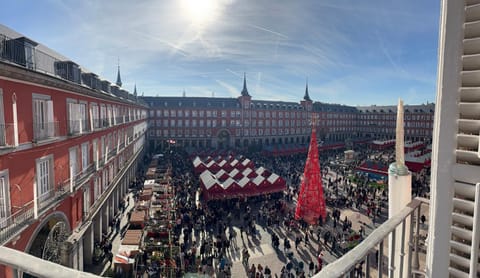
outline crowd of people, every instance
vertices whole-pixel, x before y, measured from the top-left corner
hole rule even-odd
[[[325,263],[326,253],[338,258],[361,241],[366,235],[366,225],[361,225],[357,230],[353,230],[352,219],[341,217],[342,210],[349,209],[367,216],[374,222],[381,223],[387,218],[387,188],[371,187],[369,178],[355,173],[354,168],[364,160],[374,156],[388,163],[391,153],[371,151],[365,146],[359,150],[357,159],[349,164],[339,163],[343,157],[343,150],[327,150],[320,153],[321,168],[324,186],[324,195],[328,206],[327,217],[320,220],[319,225],[310,225],[294,219],[294,204],[298,193],[306,157],[306,153],[279,157],[262,156],[257,153],[243,153],[254,162],[257,167],[263,166],[276,172],[287,181],[287,188],[285,192],[247,198],[236,198],[203,202],[201,188],[198,180],[193,173],[193,166],[188,153],[181,148],[174,148],[165,153],[163,158],[171,163],[172,173],[171,183],[175,187],[176,219],[173,231],[180,241],[180,254],[175,258],[179,267],[178,276],[188,272],[217,277],[231,277],[233,262],[241,260],[247,277],[278,277],[282,278],[299,277],[308,277],[320,271]],[[270,244],[282,263],[282,267],[251,263],[250,249],[258,247],[264,234],[270,235]],[[414,195],[424,194],[429,192],[425,172],[414,176]]]

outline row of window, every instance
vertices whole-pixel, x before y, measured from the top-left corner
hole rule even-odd
[[[105,163],[110,160],[108,156],[109,151],[112,146],[112,134],[95,139],[91,142],[85,142],[78,146],[71,147],[69,150],[69,162],[70,184],[63,184],[63,190],[75,182],[77,178],[86,173],[89,169],[98,170],[100,158],[105,158]],[[42,209],[55,194],[54,163],[54,155],[50,154],[42,157],[35,160],[35,172],[34,187],[38,209]],[[118,171],[123,168],[126,161],[132,155],[129,153],[120,153],[114,162],[109,164],[94,181],[94,198],[97,199],[105,190],[113,179]],[[8,170],[0,170],[0,229],[8,224],[7,219],[10,214],[10,194]],[[144,144],[144,135],[135,144],[132,148],[134,154],[138,152]],[[89,206],[90,198],[89,193],[84,196],[86,204],[83,209],[87,210]],[[118,143],[117,148],[124,147],[123,144]],[[94,158],[90,158],[90,151],[92,152]]]
[[[151,136],[164,137],[208,137],[215,136],[211,129],[186,129],[184,130],[180,129],[176,130],[170,129],[157,129],[155,130],[151,130],[150,133]],[[310,131],[305,128],[286,128],[284,129],[249,129],[238,129],[234,132],[236,136],[245,136],[280,135],[287,134],[306,134]]]
[[[291,110],[292,109],[299,110],[303,110],[303,107],[299,105],[288,105],[282,104],[284,105],[278,104],[272,104],[274,103],[268,104],[262,104],[258,103],[255,105],[254,103],[250,103],[250,108],[255,109],[253,108],[262,109],[281,109],[285,110],[287,109]],[[183,102],[179,101],[174,104],[171,101],[170,104],[177,105],[181,107]],[[160,105],[160,103],[150,102],[150,105],[154,107]],[[169,106],[169,102],[165,101],[164,101],[162,105],[166,107]],[[197,106],[197,102],[193,102],[191,106],[196,107]],[[207,102],[206,106],[211,106],[211,103]],[[222,103],[222,107],[225,107],[226,105],[223,101]],[[240,107],[239,103],[236,103],[236,107],[238,108]]]
[[[359,130],[359,131],[368,133],[387,134],[395,134],[396,130],[395,128],[381,128],[377,127],[373,128],[367,128],[369,127]],[[423,128],[417,129],[412,129],[408,128],[410,129],[405,129],[405,133],[406,135],[419,136],[431,136],[433,131],[432,129],[427,129]]]
[[[88,116],[87,109],[88,102],[80,101],[73,99],[67,99],[67,108],[68,130],[70,135],[75,134],[80,134],[88,131],[111,126],[126,122],[138,120],[146,116],[146,111],[132,108],[125,108],[110,105],[91,103],[89,105],[90,116]],[[33,122],[34,140],[37,141],[55,137],[60,135],[58,122],[54,122],[54,106],[50,96],[41,94],[32,94],[33,108]]]
[[[237,111],[215,110],[150,110],[150,117],[168,117],[207,117],[207,118],[220,116],[224,118],[228,116],[231,118],[241,118],[242,112],[237,110]],[[263,118],[281,118],[296,118],[301,119],[307,117],[308,114],[305,112],[283,112],[279,111],[265,112],[248,111],[244,111],[243,114],[244,117]]]
[[[372,114],[374,115],[362,114],[358,117],[363,120],[386,120],[395,121],[396,119],[396,114],[378,115]],[[416,121],[433,121],[434,117],[434,113],[430,113],[428,114],[420,114],[414,115],[408,114],[404,114],[405,120],[411,121],[409,120]]]
[[[238,110],[233,110],[229,111],[225,110],[186,110],[188,109],[180,110],[168,109],[162,110],[159,109],[155,110],[150,110],[150,117],[195,117],[207,117],[207,118],[220,116],[224,118],[228,116],[231,118],[240,118],[242,115],[242,111]],[[394,113],[377,115],[377,114],[340,113],[339,113],[315,113],[319,118],[353,120],[358,118],[364,120],[389,120],[396,121],[396,114]],[[243,117],[264,118],[292,118],[303,119],[309,116],[309,113],[302,111],[303,112],[262,111],[249,111],[247,110],[243,112]],[[415,115],[405,114],[405,120],[422,120],[433,121],[434,114],[419,114]]]
[[[85,131],[109,127],[128,122],[146,118],[146,110],[107,104],[99,104],[92,102],[88,104],[86,101],[80,101],[73,99],[67,99],[67,115],[69,122],[69,130],[70,134],[77,134]],[[87,110],[87,106],[89,106],[89,110]],[[87,112],[87,111],[89,111],[89,116]]]
[[[219,123],[221,127],[227,127],[227,122],[229,127],[242,127],[242,120],[229,120],[231,121],[223,120],[203,120],[189,119],[183,120],[165,119],[163,120],[150,121],[151,123],[158,127],[170,127],[174,128],[176,127],[180,128],[185,127],[189,128],[190,127],[217,127],[217,123]],[[267,120],[263,121],[263,120],[254,121],[244,120],[243,123],[244,123],[243,127],[250,127],[248,126],[257,127],[264,127],[262,126],[269,127],[286,127],[307,126],[307,120],[283,120],[273,121]]]

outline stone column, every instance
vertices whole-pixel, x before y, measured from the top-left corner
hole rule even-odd
[[[103,211],[104,210],[100,209],[97,214],[94,218],[94,220],[92,224],[92,228],[94,237],[94,241],[96,241],[101,242],[102,238],[103,220],[102,222],[103,216]]]
[[[111,206],[112,204],[113,214],[111,215],[115,216],[117,214],[118,210],[118,201],[117,196],[118,188],[116,188],[112,191],[111,200],[112,198]]]
[[[77,251],[78,265],[76,269],[83,271],[84,269],[84,255],[83,257],[84,251],[84,246],[83,241],[81,238],[77,243]]]
[[[73,252],[74,246],[71,242],[65,241],[67,242],[64,242],[59,245],[60,251],[60,263],[65,266],[72,268],[74,266],[73,262],[74,260],[74,256]]]
[[[108,229],[110,221],[109,213],[108,202],[108,200],[104,205],[101,210],[103,214],[102,221],[102,232],[108,234]]]
[[[83,260],[84,264],[89,265],[93,264],[94,241],[94,224],[93,222],[87,230],[86,230],[82,240],[83,240]]]

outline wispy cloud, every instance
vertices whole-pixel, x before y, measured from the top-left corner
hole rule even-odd
[[[134,82],[148,95],[180,95],[185,87],[188,96],[211,96],[212,91],[218,96],[238,96],[241,91],[243,72],[247,72],[249,91],[255,99],[270,99],[299,101],[304,94],[305,77],[309,77],[311,95],[314,100],[350,104],[370,102],[395,102],[401,93],[413,95],[411,101],[433,101],[435,88],[436,53],[439,6],[435,1],[384,1],[380,0],[352,2],[330,0],[282,1],[273,5],[269,2],[248,0],[243,1],[225,0],[214,1],[217,5],[208,20],[200,24],[193,21],[180,0],[130,2],[126,0],[119,0],[114,3],[90,0],[74,2],[50,0],[42,3],[31,2],[27,10],[19,1],[6,1],[4,8],[9,11],[4,23],[28,35],[40,43],[44,43],[83,66],[110,80],[115,80],[117,56],[121,59],[122,79],[129,90]],[[42,10],[54,11],[55,17],[44,17]]]
[[[231,97],[237,97],[238,95],[238,88],[237,88],[234,86],[223,81],[216,79],[215,81],[222,87],[227,90]]]

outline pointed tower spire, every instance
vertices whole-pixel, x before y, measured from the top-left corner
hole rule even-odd
[[[134,91],[133,95],[136,97],[137,97],[137,93],[136,82],[134,86]]]
[[[309,98],[308,87],[308,79],[307,77],[306,84],[306,88],[304,98],[305,101],[312,101],[310,97]]]
[[[116,86],[117,84],[120,88],[122,85],[122,83],[120,75],[120,71],[119,58],[118,61],[118,68],[117,75]]]
[[[241,92],[241,95],[244,96],[249,96],[249,94],[247,89],[246,80],[246,74],[244,71],[244,77],[243,88]]]

